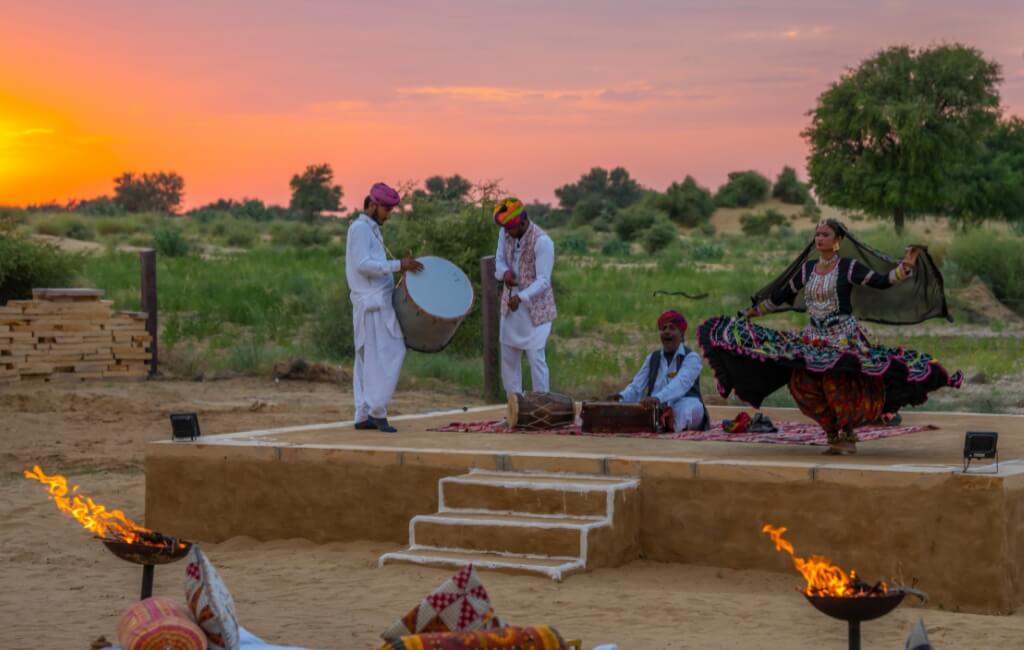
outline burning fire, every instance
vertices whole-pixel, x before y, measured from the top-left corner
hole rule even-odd
[[[79,488],[76,484],[69,490],[66,477],[59,475],[46,475],[39,466],[35,465],[32,469],[23,471],[25,478],[36,480],[47,486],[50,497],[61,511],[71,516],[87,530],[100,538],[134,544],[162,546],[149,540],[162,537],[129,519],[121,510],[108,510],[104,505],[94,502],[92,498],[78,493]]]
[[[777,551],[785,551],[793,558],[794,566],[805,578],[807,585],[803,592],[809,596],[848,597],[858,597],[884,595],[889,589],[884,582],[873,586],[862,582],[852,569],[848,575],[842,568],[832,564],[826,557],[814,555],[807,559],[796,556],[793,545],[782,537],[788,528],[782,527],[774,527],[766,523],[762,529],[763,533],[769,535]]]

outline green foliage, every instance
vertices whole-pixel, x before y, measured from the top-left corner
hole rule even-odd
[[[146,173],[137,176],[132,172],[126,172],[114,179],[115,186],[114,190],[115,194],[113,201],[122,212],[156,211],[174,214],[181,202],[184,188],[184,179],[177,172]]]
[[[703,240],[696,240],[688,249],[689,257],[695,261],[708,262],[717,262],[723,259],[725,255],[725,251],[723,247],[715,242]]]
[[[0,306],[13,299],[29,299],[33,288],[71,286],[76,273],[82,264],[82,256],[66,253],[53,246],[36,244],[26,239],[7,234],[0,233]]]
[[[600,167],[595,167],[585,174],[575,183],[564,185],[554,191],[559,200],[561,208],[572,214],[573,223],[580,225],[590,222],[600,217],[613,214],[616,210],[630,206],[643,198],[643,190],[637,182],[631,178],[627,170],[618,166],[610,172]]]
[[[36,233],[57,237],[76,239],[86,241],[90,241],[95,238],[95,232],[91,226],[83,220],[68,214],[58,214],[47,218],[41,216],[35,227]]]
[[[810,125],[803,133],[811,149],[808,165],[811,182],[821,202],[840,208],[862,210],[870,214],[893,218],[897,230],[902,230],[905,218],[925,214],[948,214],[961,212],[965,197],[978,190],[964,187],[977,182],[962,170],[978,165],[983,146],[996,129],[1000,110],[998,88],[1000,69],[996,62],[986,60],[978,50],[957,44],[915,50],[905,46],[892,47],[874,55],[844,75],[819,97]],[[978,200],[975,209],[985,203]]]
[[[601,254],[605,256],[620,257],[629,256],[631,252],[631,247],[629,243],[617,238],[613,238],[605,241],[601,248]]]
[[[961,219],[965,224],[976,223],[988,218],[996,218],[1008,220],[1020,227],[1024,227],[1024,120],[1012,116],[999,124],[996,128],[980,145],[979,155],[974,159],[965,159],[958,161],[953,174],[956,179],[951,190],[949,213]]]
[[[772,189],[772,197],[776,198],[787,204],[801,205],[805,205],[809,202],[813,203],[813,199],[806,184],[802,183],[797,176],[796,172],[793,168],[786,166],[780,173]]]
[[[641,238],[644,248],[648,253],[653,254],[661,250],[674,243],[678,240],[678,231],[673,222],[663,215],[659,215],[652,224],[643,233]]]
[[[194,209],[188,212],[186,216],[205,222],[228,215],[241,219],[257,221],[269,221],[277,219],[290,219],[296,216],[289,210],[280,206],[268,206],[258,199],[244,199],[237,201],[230,199],[221,199]]]
[[[168,226],[162,226],[153,231],[152,242],[152,247],[156,250],[159,255],[163,255],[169,257],[180,257],[187,256],[190,251],[190,245],[180,231],[176,228]]]
[[[424,184],[428,196],[433,199],[459,204],[464,203],[473,186],[471,182],[457,174],[447,177],[437,175],[427,178]]]
[[[619,238],[628,242],[637,240],[643,232],[652,226],[659,217],[665,217],[664,213],[657,209],[643,203],[637,203],[619,211],[614,218],[613,227]]]
[[[354,337],[352,315],[352,304],[347,287],[343,290],[329,291],[319,302],[320,306],[313,318],[312,341],[317,352],[325,358],[332,361],[339,361],[354,358]]]
[[[329,242],[329,235],[325,230],[314,225],[303,223],[285,223],[277,222],[272,225],[270,230],[273,244],[279,246],[307,247],[324,245]]]
[[[956,237],[946,259],[953,262],[961,273],[977,276],[987,284],[997,298],[1019,313],[1024,313],[1024,241],[1024,237],[1006,234],[998,235],[988,231],[974,230]]]
[[[591,238],[580,229],[570,232],[558,238],[556,244],[556,250],[560,253],[567,255],[585,255],[589,250],[590,242]]]
[[[68,205],[68,209],[78,213],[94,216],[114,216],[122,214],[124,212],[114,199],[108,196],[100,196],[90,199],[75,201]]]
[[[664,194],[655,194],[652,200],[652,205],[665,213],[675,222],[686,227],[696,227],[708,221],[715,210],[715,202],[710,191],[700,186],[693,177],[688,175],[682,183],[673,182],[667,189]]]
[[[715,204],[720,207],[749,207],[767,199],[771,188],[771,182],[756,170],[729,172],[727,182],[719,188],[714,198]]]
[[[312,222],[318,217],[321,211],[328,210],[338,210],[343,193],[341,185],[333,185],[333,170],[329,164],[308,165],[302,174],[294,175],[290,181],[292,192],[290,208],[299,212],[305,221]]]
[[[777,227],[788,226],[786,218],[783,214],[774,209],[767,209],[758,214],[752,213],[743,214],[740,219],[742,231],[747,235],[768,235],[773,227]]]
[[[127,217],[119,218],[103,218],[96,220],[95,224],[97,233],[102,236],[113,236],[133,233],[138,231],[139,225],[135,220]]]

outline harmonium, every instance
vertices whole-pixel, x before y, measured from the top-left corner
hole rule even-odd
[[[659,432],[660,409],[654,405],[646,406],[639,403],[630,403],[611,401],[583,401],[580,416],[582,421],[581,430],[586,433],[655,433]]]

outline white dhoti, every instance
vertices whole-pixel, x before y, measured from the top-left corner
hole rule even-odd
[[[368,415],[377,418],[387,418],[387,406],[393,396],[399,377],[406,350],[404,339],[395,336],[387,325],[387,317],[395,318],[393,312],[387,314],[380,310],[362,314],[362,345],[356,349],[353,373],[353,388],[355,407],[355,421],[360,422],[366,420]]]
[[[673,402],[669,402],[667,406],[671,407],[673,413],[674,427],[675,432],[680,432],[684,430],[700,430],[703,422],[705,408],[701,400],[694,397],[684,397]]]
[[[549,373],[546,361],[544,348],[530,349],[518,348],[502,344],[501,349],[501,368],[503,385],[507,394],[523,393],[522,382],[522,355],[526,355],[531,371],[532,388],[533,392],[550,392]]]

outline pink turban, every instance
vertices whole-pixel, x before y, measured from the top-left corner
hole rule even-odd
[[[371,201],[383,207],[392,208],[400,203],[400,196],[397,191],[384,183],[378,182],[371,187],[369,195]]]
[[[686,319],[682,314],[674,310],[667,310],[659,316],[657,323],[659,328],[663,326],[666,323],[672,323],[679,329],[681,333],[685,334],[688,326]]]

